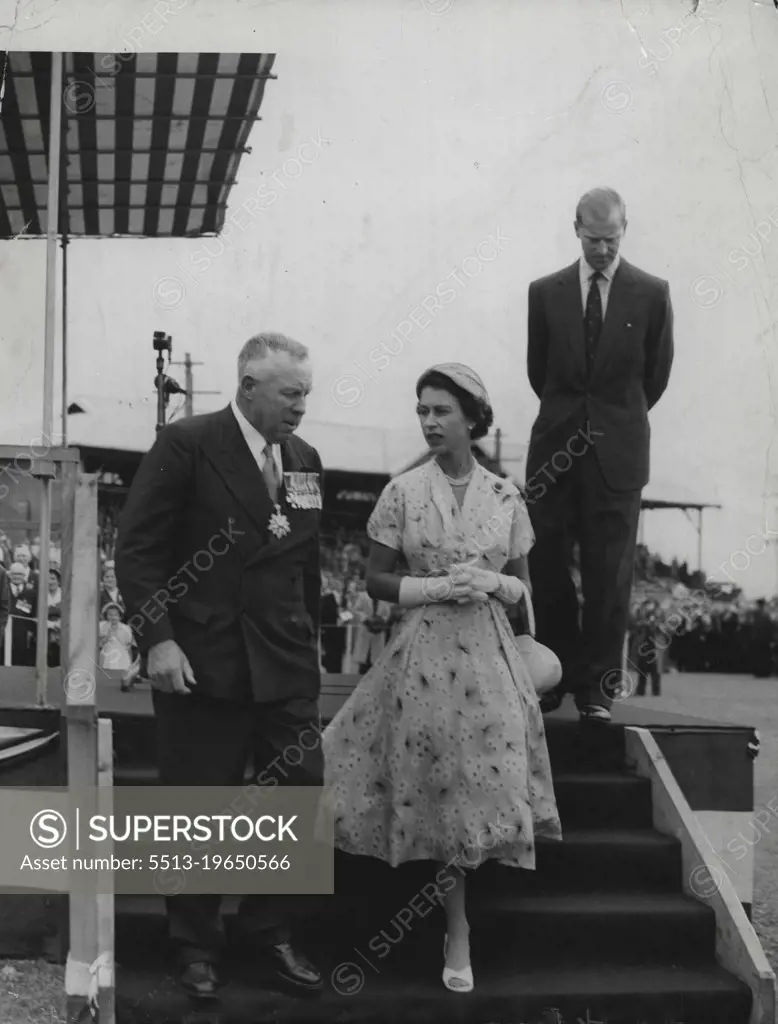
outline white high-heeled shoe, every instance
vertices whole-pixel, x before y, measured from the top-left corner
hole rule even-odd
[[[468,993],[473,991],[474,987],[474,979],[471,964],[465,968],[460,970],[455,970],[444,966],[442,977],[443,983],[448,990],[458,993]],[[444,962],[446,957],[448,936],[446,935],[444,939],[444,946],[443,950]]]

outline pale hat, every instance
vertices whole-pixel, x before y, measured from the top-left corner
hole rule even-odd
[[[491,403],[486,388],[481,378],[473,369],[462,363],[452,362],[437,364],[430,367],[422,374],[417,382],[417,392],[422,379],[433,372],[442,374],[472,396],[491,407]]]

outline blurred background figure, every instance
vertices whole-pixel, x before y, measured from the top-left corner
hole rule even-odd
[[[36,587],[38,580],[38,575],[32,567],[32,555],[29,547],[25,545],[18,545],[14,552],[14,562],[22,566],[25,574],[25,582]]]
[[[366,590],[365,576],[359,575],[348,580],[345,591],[345,611],[348,616],[346,620],[352,627],[350,635],[349,658],[352,672],[357,670],[361,675],[367,670],[363,667],[369,655],[370,633],[366,625],[367,620],[372,617],[373,603]]]
[[[389,602],[370,599],[366,591],[359,597],[361,624],[357,626],[353,657],[361,676],[365,673],[376,661],[385,648],[390,627],[390,621],[393,605]]]
[[[52,567],[49,571],[47,599],[48,609],[48,667],[55,667],[61,664],[61,604],[62,600],[61,581],[61,575],[58,568]]]
[[[37,587],[27,582],[28,572],[24,564],[20,562],[14,562],[10,567],[8,575],[10,588],[10,612],[12,624],[12,657],[11,664],[15,666],[33,666],[35,662],[35,632],[37,601]]]
[[[120,615],[120,619],[123,619],[125,610],[123,601],[120,593],[118,589],[114,561],[106,561],[103,569],[101,591],[99,599],[99,606],[102,610],[109,604],[118,606]]]
[[[750,617],[751,637],[750,651],[751,659],[750,667],[753,675],[758,678],[765,678],[772,675],[775,666],[776,624],[771,617],[766,605],[765,600],[760,598]]]
[[[100,667],[106,669],[121,670],[126,672],[133,666],[133,658],[132,654],[133,640],[132,632],[129,626],[121,621],[122,608],[116,603],[107,603],[102,610],[103,618],[99,625]]]
[[[8,573],[0,562],[0,665],[5,665],[5,636],[10,616],[11,594]]]
[[[320,623],[321,629],[321,636],[322,668],[326,673],[341,673],[346,643],[346,629],[340,625],[341,600],[329,573],[323,572],[321,576],[322,581]]]
[[[662,613],[657,601],[649,600],[632,608],[631,647],[631,660],[637,672],[637,687],[635,692],[637,696],[644,696],[650,679],[652,696],[661,696],[661,682],[663,670],[664,650],[669,641],[664,635]]]

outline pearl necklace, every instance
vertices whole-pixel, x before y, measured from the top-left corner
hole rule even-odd
[[[438,462],[439,467],[450,484],[457,486],[463,486],[469,482],[475,472],[476,464],[475,458],[474,460],[473,458],[471,467],[469,471],[465,476],[459,477],[452,477],[445,473]]]

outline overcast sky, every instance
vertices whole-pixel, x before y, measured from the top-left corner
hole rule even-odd
[[[715,501],[725,508],[707,513],[703,568],[718,578],[732,577],[751,594],[775,592],[778,548],[764,544],[778,521],[768,496],[778,490],[775,402],[778,397],[778,202],[775,131],[778,120],[778,12],[769,4],[714,0],[687,14],[692,4],[538,0],[520,5],[472,0],[326,4],[326,9],[293,2],[249,6],[220,0],[217,20],[213,3],[189,3],[156,33],[135,33],[137,49],[244,51],[250,42],[278,52],[274,72],[229,204],[229,231],[223,240],[91,240],[69,246],[69,391],[135,399],[149,395],[154,373],[153,330],[171,333],[177,359],[186,351],[206,364],[196,370],[195,386],[222,392],[195,402],[201,412],[227,403],[235,386],[234,356],[247,337],[261,329],[281,330],[310,345],[317,374],[309,418],[401,429],[413,428],[414,380],[430,363],[445,360],[467,361],[485,378],[507,445],[525,444],[538,405],[525,376],[527,286],[532,279],[570,264],[580,252],[571,226],[577,197],[592,185],[611,184],[626,197],[629,224],[622,255],[642,268],[669,280],[676,314],[676,361],[669,389],[652,414],[652,489],[663,496]],[[41,405],[45,246],[38,241],[0,242],[0,300],[3,361],[0,437],[13,442]],[[107,4],[62,47],[99,50],[118,46],[153,4],[136,4],[137,21]],[[696,560],[696,533],[681,512],[650,514],[645,539],[663,554]],[[54,24],[11,41],[11,48],[52,47]],[[251,34],[240,20],[261,15],[273,31]]]

